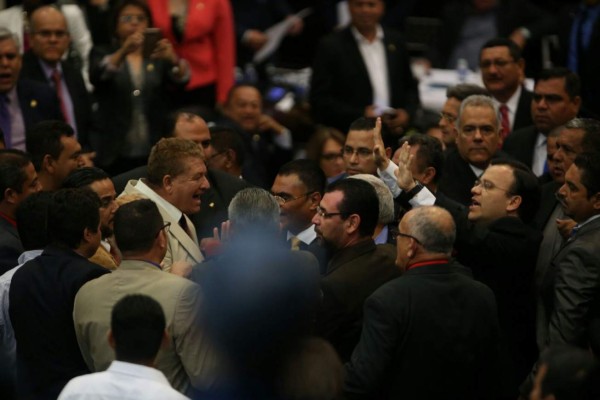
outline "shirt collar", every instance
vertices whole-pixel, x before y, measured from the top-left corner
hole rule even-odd
[[[315,229],[315,225],[313,224],[308,227],[308,228],[301,232],[295,235],[289,231],[287,233],[287,238],[288,242],[294,236],[298,238],[299,240],[307,245],[309,245],[316,239],[317,235]]]
[[[583,222],[579,224],[578,224],[573,228],[579,230],[580,228],[596,219],[600,218],[600,214],[597,214],[589,218]]]
[[[18,104],[17,88],[15,87],[18,85],[15,85],[10,91],[6,93],[6,96],[10,104]]]
[[[382,230],[381,231],[375,239],[375,244],[383,244],[387,243],[388,235],[389,230],[387,225],[384,225]]]
[[[121,375],[128,375],[145,379],[153,381],[167,385],[170,385],[168,381],[162,372],[156,369],[150,367],[132,363],[114,360],[111,364],[107,370],[107,372],[111,373],[115,373]]]
[[[17,228],[17,223],[15,219],[1,212],[0,213],[0,218],[4,219],[5,220],[9,223],[15,228]]]
[[[61,63],[56,63],[58,64],[54,67],[50,65],[42,60],[38,58],[39,63],[44,72],[45,76],[50,80],[52,80],[52,75],[54,71],[54,70],[58,70],[61,76],[62,76],[62,68]]]
[[[32,250],[26,251],[21,254],[18,259],[18,264],[20,265],[33,259],[37,257],[42,254],[43,250],[44,249],[35,249],[37,250]]]
[[[516,113],[517,108],[520,97],[522,91],[522,87],[520,84],[517,89],[505,104],[508,108],[509,112],[513,114]],[[499,105],[503,104],[498,101],[495,98],[494,101]]]
[[[183,213],[176,207],[163,198],[147,185],[140,178],[135,185],[136,189],[150,199],[156,202],[159,206],[163,208],[170,217],[175,221],[179,221]]]
[[[374,41],[379,41],[383,40],[384,36],[384,33],[382,28],[379,24],[376,29],[376,33],[375,40],[372,42],[368,41],[354,26],[351,27],[351,31],[354,37],[357,41],[358,43],[362,43],[369,44],[376,42]]]

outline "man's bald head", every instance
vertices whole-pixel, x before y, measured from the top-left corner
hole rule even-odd
[[[445,209],[435,206],[427,206],[413,209],[406,213],[401,222],[407,231],[406,233],[415,237],[421,244],[426,253],[441,253],[450,256],[453,248],[456,235],[456,229],[454,221],[450,213]]]
[[[211,140],[211,135],[208,127],[204,119],[195,114],[186,112],[180,112],[175,115],[172,136],[175,137],[193,141],[201,147],[204,153],[205,160],[209,160],[214,153]]]
[[[31,30],[31,36],[30,41],[32,52],[43,61],[53,66],[60,62],[70,43],[70,39],[66,19],[60,10],[52,6],[44,6],[36,9],[30,16]]]

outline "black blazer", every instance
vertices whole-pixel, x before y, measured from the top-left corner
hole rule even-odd
[[[364,115],[365,107],[373,104],[373,92],[367,69],[355,39],[349,27],[341,31],[330,35],[321,40],[314,61],[311,82],[310,100],[315,119],[324,124],[335,127],[343,132],[347,131],[351,122]],[[403,37],[396,31],[384,28],[384,45],[387,64],[390,95],[390,106],[394,108],[402,108],[412,114],[420,104],[417,83],[412,74],[409,63],[409,58]]]
[[[16,228],[2,217],[0,217],[0,275],[14,267],[18,264],[18,258],[24,250],[22,245]]]
[[[531,104],[533,97],[533,93],[524,87],[523,86],[519,99],[515,115],[515,118],[511,135],[507,136],[509,137],[517,130],[533,125],[533,121],[531,113]]]
[[[78,140],[84,149],[89,149],[89,133],[92,129],[92,115],[91,100],[86,88],[80,71],[67,62],[61,62],[64,79],[72,101],[74,114],[78,135]],[[30,50],[23,55],[23,63],[20,76],[46,85],[53,91],[55,91],[53,83],[49,81],[45,75],[38,59]]]
[[[89,372],[81,354],[76,337],[72,314],[75,296],[80,288],[87,282],[109,272],[109,271],[89,261],[72,250],[48,246],[40,256],[24,264],[14,275],[11,283],[9,295],[9,312],[17,343],[17,387],[19,398],[56,399],[64,386],[70,379]]]
[[[522,162],[531,168],[532,167],[534,148],[536,143],[538,132],[534,125],[530,125],[530,126],[516,130],[515,130],[509,135],[504,143],[502,150],[517,160]]]
[[[143,87],[136,92],[127,64],[123,63],[117,72],[107,78],[103,75],[107,72],[102,64],[102,59],[116,49],[102,49],[94,48],[90,56],[90,81],[95,87],[94,93],[98,103],[98,128],[90,138],[93,147],[98,153],[96,162],[101,166],[107,167],[120,156],[128,132],[132,123],[133,99],[140,97],[142,102],[143,111],[148,122],[149,134],[149,145],[151,146],[167,133],[167,115],[173,108],[169,89],[174,85],[183,87],[187,82],[177,84],[173,83],[170,64],[163,60],[143,60],[144,78]]]
[[[333,254],[330,260],[327,273],[322,279],[321,284],[323,295],[323,303],[316,322],[316,332],[331,343],[338,353],[343,361],[348,361],[353,350],[359,339],[362,326],[363,304],[367,297],[383,284],[399,275],[400,271],[395,265],[396,251],[395,247],[389,244],[377,245],[371,240],[366,240],[352,246],[344,248]]]
[[[558,202],[555,196],[555,194],[562,185],[562,184],[552,181],[545,184],[541,186],[541,195],[540,206],[533,220],[532,225],[536,228],[543,231]]]
[[[56,95],[54,90],[49,88],[47,85],[27,79],[22,78],[17,81],[17,94],[26,129],[29,129],[38,123],[47,120],[64,120],[60,108]]]
[[[365,302],[363,332],[359,343],[345,369],[344,396],[349,399],[447,399],[458,400],[491,399],[496,392],[496,364],[498,353],[498,323],[494,296],[490,289],[459,271],[462,267],[455,264],[424,265],[410,269],[400,277],[385,284],[373,293]]]

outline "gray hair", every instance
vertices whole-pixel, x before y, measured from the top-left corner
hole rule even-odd
[[[0,27],[0,41],[9,40],[13,40],[18,50],[19,48],[20,50],[20,41],[18,36],[14,33],[8,29],[3,27]]]
[[[273,196],[266,190],[259,188],[247,188],[238,192],[232,200],[228,208],[229,219],[236,232],[244,232],[260,230],[269,231],[279,230],[280,216],[280,209],[279,205]]]
[[[379,201],[379,209],[378,224],[387,224],[394,221],[395,217],[394,208],[393,196],[390,190],[381,179],[369,174],[356,174],[347,178],[362,180],[368,182],[374,188]]]
[[[495,124],[498,128],[500,120],[498,108],[491,97],[482,95],[473,95],[466,98],[461,104],[459,110],[459,115],[457,121],[457,126],[460,126],[461,117],[464,111],[468,107],[486,107],[491,109],[496,117]]]
[[[436,206],[425,206],[414,209],[410,211],[410,217],[407,222],[408,233],[416,238],[427,252],[434,253],[441,253],[451,255],[456,237],[456,228],[453,218],[447,210]]]
[[[600,121],[595,119],[587,118],[574,118],[566,123],[565,126],[566,129],[579,129],[584,131],[584,134],[581,145],[585,152],[600,152]]]

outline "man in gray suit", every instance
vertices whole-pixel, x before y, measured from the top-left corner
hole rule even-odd
[[[551,262],[542,284],[541,295],[548,324],[544,327],[538,324],[538,338],[543,337],[546,348],[559,344],[568,344],[587,349],[592,338],[590,332],[592,316],[598,315],[600,304],[600,233],[600,152],[579,154],[565,174],[565,182],[559,190],[557,196],[565,213],[577,223],[573,229],[570,237]],[[524,396],[528,393],[534,378],[532,373],[520,391]]]
[[[118,270],[103,279],[82,287],[76,296],[73,314],[77,339],[85,362],[92,371],[104,371],[116,357],[105,338],[110,326],[110,317],[113,306],[126,295],[134,293],[149,295],[160,303],[165,312],[170,340],[168,346],[160,351],[155,362],[156,368],[163,372],[173,387],[180,392],[193,398],[195,389],[206,390],[214,383],[216,361],[212,346],[207,343],[198,320],[200,288],[189,280],[161,271],[160,264],[166,253],[170,223],[164,223],[158,208],[151,200],[141,199],[125,204],[115,213],[114,228],[117,244],[123,256],[123,260]]]
[[[171,227],[167,237],[167,250],[163,260],[159,260],[165,270],[170,270],[171,265],[175,262],[181,261],[193,264],[201,262],[204,258],[200,250],[196,231],[193,224],[187,215],[193,214],[200,211],[201,203],[200,197],[210,186],[206,176],[207,171],[202,150],[194,141],[177,138],[167,138],[159,141],[152,149],[148,161],[147,178],[129,181],[122,195],[131,194],[147,198],[155,202],[165,223],[170,222]]]

